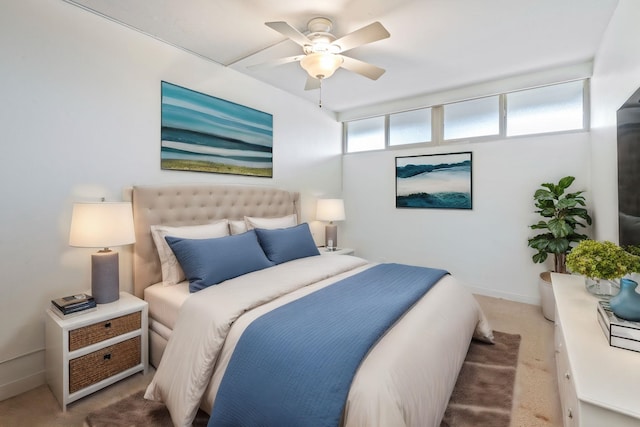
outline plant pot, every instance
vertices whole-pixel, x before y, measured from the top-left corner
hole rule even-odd
[[[541,306],[543,315],[547,320],[554,321],[555,319],[555,299],[554,295],[551,281],[550,272],[547,271],[540,274],[539,283],[539,291],[541,299]]]

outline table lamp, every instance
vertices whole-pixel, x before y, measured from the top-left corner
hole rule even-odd
[[[127,202],[102,202],[94,203],[74,203],[70,230],[69,245],[75,247],[103,248],[92,255],[91,268],[91,292],[97,304],[106,304],[119,299],[119,262],[118,253],[110,250],[109,247],[131,244],[135,242],[135,238],[131,203]]]
[[[337,247],[337,226],[333,224],[333,221],[341,221],[345,219],[345,214],[344,203],[342,199],[319,199],[317,202],[317,206],[316,219],[322,221],[329,221],[329,224],[325,228],[325,245],[329,251],[334,251]]]

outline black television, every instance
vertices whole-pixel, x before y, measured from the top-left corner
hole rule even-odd
[[[640,87],[617,111],[618,199],[619,233],[619,242],[620,246],[635,245],[640,245]]]

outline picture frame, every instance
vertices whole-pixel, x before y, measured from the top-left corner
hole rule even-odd
[[[472,152],[450,153],[395,157],[396,203],[396,208],[449,209],[472,209]]]
[[[161,88],[161,169],[242,175],[273,178],[273,115],[258,110],[162,81]]]

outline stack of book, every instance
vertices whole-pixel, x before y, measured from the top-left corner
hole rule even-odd
[[[51,303],[51,308],[53,312],[63,319],[66,318],[96,310],[96,304],[95,300],[91,295],[85,294],[77,294],[52,300]]]
[[[604,301],[598,301],[597,313],[598,321],[610,345],[611,346],[630,350],[640,352],[640,322],[627,321],[616,316],[611,310],[608,302]]]

